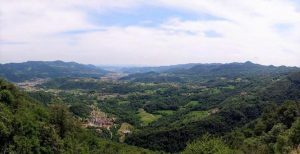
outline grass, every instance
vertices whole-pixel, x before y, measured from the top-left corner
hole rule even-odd
[[[223,87],[224,89],[233,90],[235,89],[235,86],[230,85],[226,87]]]
[[[160,115],[154,115],[149,113],[144,110],[145,109],[140,108],[138,111],[138,117],[139,115],[141,122],[142,120],[142,125],[144,126],[149,124],[157,120],[162,116]]]
[[[200,103],[197,101],[190,101],[189,103],[184,106],[187,107],[193,107],[198,105]]]
[[[156,91],[154,90],[145,90],[145,93],[148,94],[155,94]]]
[[[208,91],[210,94],[215,95],[222,93],[221,92],[221,90],[217,88],[210,88],[205,90]]]
[[[118,102],[118,105],[125,105],[131,103],[128,101],[122,101]]]
[[[191,122],[194,121],[198,121],[208,116],[209,115],[208,111],[194,111],[190,112],[188,114],[184,115],[182,122],[185,123]]]
[[[171,110],[159,110],[154,113],[164,116],[166,116],[174,114],[175,111]]]

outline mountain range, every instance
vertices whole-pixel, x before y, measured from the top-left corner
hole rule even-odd
[[[93,65],[86,65],[73,62],[53,61],[27,61],[29,62],[20,63],[16,63],[0,64],[0,75],[10,81],[15,82],[20,82],[37,78],[48,78],[69,77],[91,77],[98,78],[108,73],[109,71],[104,70]]]

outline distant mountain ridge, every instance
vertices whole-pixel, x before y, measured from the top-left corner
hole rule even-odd
[[[190,74],[207,75],[234,75],[253,74],[251,73],[259,74],[278,73],[282,73],[291,71],[295,70],[300,70],[300,68],[294,67],[281,66],[277,67],[272,65],[267,66],[265,65],[256,64],[249,61],[246,62],[242,63],[233,62],[235,63],[217,64],[202,64],[196,65],[193,67],[189,69],[182,71],[184,72],[180,71],[179,72],[175,71],[174,73],[186,73]]]
[[[93,65],[87,65],[81,64],[74,62],[52,61],[27,61],[29,62],[17,63],[0,64],[0,76],[7,79],[8,80],[14,82],[21,82],[26,80],[30,80],[36,78],[45,78],[66,77],[93,77],[97,78],[102,76],[108,73],[108,71],[104,70]]]
[[[277,67],[272,65],[269,66],[257,64],[248,61],[244,63],[229,63],[223,64],[219,63],[207,64],[196,64],[186,68],[182,67],[176,67],[170,68],[160,72],[154,71],[143,73],[139,73],[131,74],[121,79],[125,80],[138,81],[153,82],[160,82],[158,81],[165,82],[182,81],[183,78],[188,79],[202,78],[221,77],[230,77],[228,78],[242,76],[267,75],[282,74],[300,71],[300,68],[296,67],[292,67],[282,66]]]
[[[134,73],[138,73],[155,72],[163,72],[173,70],[188,69],[193,67],[194,66],[198,65],[198,63],[189,63],[187,64],[181,64],[165,66],[156,66],[156,67],[154,66],[150,67],[152,66],[146,67],[123,67],[119,69],[119,71],[130,74]]]
[[[107,71],[105,67],[100,67],[92,65],[81,64],[74,62],[66,62],[58,60],[56,61],[31,61],[20,63],[16,63],[0,64],[0,76],[12,82],[20,82],[37,78],[47,78],[70,77],[87,77],[98,78],[105,75],[110,72],[120,72],[130,74],[127,76],[122,78],[122,80],[127,80],[141,82],[180,82],[189,79],[208,77],[229,77],[240,76],[278,74],[300,71],[300,68],[296,67],[291,67],[281,66],[277,67],[272,65],[268,66],[253,63],[249,61],[242,63],[228,63],[224,64],[218,63],[206,64],[194,63],[165,66],[151,67],[118,67],[108,70],[112,71]]]

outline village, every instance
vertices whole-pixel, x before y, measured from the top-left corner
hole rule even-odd
[[[104,129],[110,130],[110,128],[114,126],[115,118],[111,118],[107,116],[107,114],[101,111],[96,107],[93,106],[90,115],[89,119],[86,120],[84,124],[85,127],[102,128],[106,128]]]

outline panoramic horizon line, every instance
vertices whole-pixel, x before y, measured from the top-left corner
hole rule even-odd
[[[255,62],[249,60],[241,62],[236,61],[228,62],[218,62],[204,63],[198,62],[184,63],[180,63],[164,65],[152,65],[134,64],[98,64],[84,63],[76,61],[71,61],[56,59],[58,60],[28,60],[20,62],[16,62],[0,63],[1,65],[10,64],[17,64],[31,62],[59,62],[70,63],[74,63],[86,65],[92,65],[98,67],[141,67],[139,68],[146,67],[164,67],[180,65],[187,65],[191,64],[200,65],[220,64],[226,64],[241,63],[239,64],[245,63],[249,63],[256,64],[264,66],[269,66],[282,67],[280,66],[289,67],[300,67],[300,66],[296,66],[282,65],[267,64],[263,64]]]

